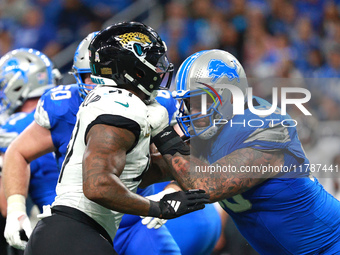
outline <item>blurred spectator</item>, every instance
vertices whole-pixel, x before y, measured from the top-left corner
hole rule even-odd
[[[0,56],[4,55],[6,53],[11,50],[12,44],[12,38],[9,31],[4,22],[0,20]]]
[[[187,6],[183,2],[179,1],[171,1],[165,5],[165,20],[159,30],[160,31],[160,35],[166,43],[168,47],[169,53],[168,52],[169,59],[173,62],[176,69],[178,68],[180,63],[189,55],[191,54],[191,46],[197,41],[194,30],[193,25],[190,19],[188,19]]]
[[[316,72],[323,66],[325,62],[324,57],[322,52],[319,48],[315,48],[310,50],[307,59],[307,68],[304,73],[304,77],[309,78],[314,77],[316,76]]]
[[[328,29],[329,27],[328,33],[326,33],[326,36],[322,38],[323,42],[323,52],[326,54],[330,52],[334,46],[339,45],[340,45],[340,20],[338,20],[330,27],[332,28],[331,30],[329,26]]]
[[[319,39],[314,32],[312,26],[310,19],[307,17],[302,17],[297,21],[297,25],[296,30],[293,35],[292,41],[293,47],[294,47],[297,54],[296,55],[295,64],[297,68],[304,72],[308,69],[308,65],[307,61],[309,53],[312,49],[317,48],[319,47],[320,43]]]
[[[123,10],[129,6],[135,1],[133,0],[123,0],[125,1],[119,0],[95,0],[97,1],[91,0],[82,0],[82,3],[92,9],[98,15],[105,15],[103,16],[99,16],[107,19],[111,17],[108,15],[113,15]]]
[[[245,32],[245,31],[247,28],[248,22],[246,16],[247,15],[246,2],[245,0],[231,0],[231,9],[229,15],[233,24],[238,32],[241,33]]]
[[[295,3],[298,15],[308,17],[311,21],[311,23],[314,29],[318,30],[320,28],[320,24],[322,24],[323,12],[325,6],[327,2],[330,2],[327,0],[296,0]]]
[[[264,24],[264,18],[262,13],[258,9],[249,10],[248,17],[249,25],[245,35],[244,56],[244,65],[248,76],[253,77],[272,77],[275,72],[275,68],[272,68],[271,61],[268,57],[269,52],[273,49],[274,45],[274,41],[272,36],[266,31]]]
[[[322,21],[322,31],[326,37],[333,37],[336,24],[337,23],[339,22],[339,12],[334,2],[332,1],[328,1],[330,2],[327,2],[324,9],[324,14],[323,12],[324,17]]]
[[[62,5],[62,1],[60,0],[31,0],[31,1],[34,5],[39,6],[42,11],[44,15],[44,20],[51,25],[55,26],[57,23],[58,17],[61,10]]]
[[[273,11],[272,15],[277,24],[271,28],[271,32],[274,34],[279,33],[284,33],[291,37],[295,30],[296,21],[297,13],[296,9],[292,1],[286,0],[280,1],[282,0],[274,0],[272,4],[272,7]]]
[[[197,37],[197,41],[196,41],[194,46],[192,52],[207,49],[216,48],[218,45],[219,35],[221,32],[219,26],[220,21],[221,23],[221,14],[215,10],[211,0],[197,0],[196,1],[192,1],[192,5],[190,9],[193,20],[193,24],[195,33]]]
[[[101,26],[104,21],[100,17],[96,16],[94,12],[89,8],[83,4],[80,0],[62,0],[62,8],[59,15],[57,24],[58,36],[59,41],[64,47],[84,37],[93,31],[101,30]]]
[[[57,42],[56,31],[54,27],[48,23],[45,22],[43,14],[40,8],[36,6],[31,6],[26,10],[19,27],[15,31],[13,35],[13,49],[22,47],[27,48],[34,48],[43,52],[50,57],[54,55],[59,51],[61,46]]]
[[[220,43],[218,47],[220,49],[226,50],[227,51],[234,55],[236,58],[240,60],[240,62],[243,62],[243,56],[244,38],[243,33],[238,33],[238,32],[233,24],[225,20],[224,21],[221,25],[221,29],[222,33],[220,35]]]
[[[270,1],[266,0],[248,0],[247,3],[247,8],[250,9],[257,9],[262,10],[260,11],[266,15],[268,15],[268,13],[270,10]]]
[[[4,19],[9,19],[13,21],[14,22],[21,22],[23,17],[30,5],[29,1],[27,0],[1,0],[0,6],[0,10],[1,16]]]
[[[332,48],[329,51],[327,55],[327,61],[325,65],[318,70],[316,74],[318,78],[336,78],[334,77],[340,78],[340,44],[334,44]]]

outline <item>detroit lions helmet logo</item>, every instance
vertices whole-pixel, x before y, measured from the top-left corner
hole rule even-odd
[[[237,82],[240,82],[239,74],[237,72],[237,67],[236,62],[237,61],[233,60],[234,66],[232,67],[228,66],[224,61],[217,59],[211,59],[208,65],[209,77],[212,77],[211,82],[215,83],[217,80],[225,75],[228,77],[229,81],[232,81],[233,79],[237,79]]]
[[[3,77],[7,76],[9,75],[7,74],[11,74],[9,79],[11,79],[15,74],[17,80],[18,79],[20,78],[23,79],[25,83],[28,82],[28,78],[27,75],[26,70],[24,70],[20,67],[20,63],[18,59],[14,58],[10,59],[2,66],[1,71]],[[8,79],[8,77],[6,78],[1,78],[2,82],[6,82],[6,86],[7,85]],[[27,65],[26,68],[27,69],[28,69]]]
[[[152,45],[150,38],[146,35],[139,32],[129,32],[131,33],[127,33],[117,36],[116,38],[124,48],[128,50],[133,52],[137,57],[142,57],[145,53],[145,49],[150,48]]]

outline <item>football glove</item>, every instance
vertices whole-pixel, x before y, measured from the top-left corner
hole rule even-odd
[[[167,222],[167,220],[165,219],[161,219],[156,217],[152,217],[148,216],[149,217],[140,216],[143,220],[141,221],[143,225],[146,225],[148,229],[153,229],[151,228],[157,229],[159,228]],[[147,196],[145,197],[153,201],[160,201],[161,197],[162,199],[164,195],[175,192],[176,190],[172,188],[168,188],[158,193],[153,195]]]
[[[17,194],[15,195],[11,195],[7,200],[8,205],[7,208],[7,213],[6,224],[4,234],[5,238],[9,245],[15,248],[19,249],[24,250],[27,244],[28,239],[31,235],[32,231],[31,223],[26,213],[25,196]]]
[[[155,202],[151,200],[150,203],[149,216],[157,217],[163,219],[170,219],[175,218],[194,211],[202,209],[205,207],[205,203],[210,203],[208,194],[206,194],[204,190],[194,189],[196,190],[180,191],[176,192],[165,195],[159,202]]]

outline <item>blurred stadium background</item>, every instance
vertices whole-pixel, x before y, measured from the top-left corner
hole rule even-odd
[[[291,107],[288,112],[298,121],[298,132],[311,163],[320,164],[328,166],[340,163],[340,14],[340,0],[157,0],[0,0],[0,57],[10,50],[21,47],[34,48],[43,52],[51,58],[63,74],[62,85],[75,82],[68,72],[71,68],[74,52],[78,44],[88,33],[99,30],[119,21],[140,21],[156,29],[167,44],[169,58],[174,64],[176,70],[185,58],[197,50],[217,48],[228,51],[237,57],[244,67],[255,95],[271,100],[271,88],[292,86],[297,87],[304,87],[311,91],[312,99],[304,106],[313,113],[312,117],[302,116],[297,108]],[[256,254],[238,234],[231,221],[227,221],[224,233],[226,239],[219,244],[216,254]],[[339,198],[340,191],[339,172],[320,172],[316,174],[327,190]]]

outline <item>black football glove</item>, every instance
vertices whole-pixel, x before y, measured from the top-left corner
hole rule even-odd
[[[159,202],[150,201],[150,205],[149,216],[157,217],[164,219],[170,219],[175,218],[194,211],[199,210],[204,208],[206,203],[210,203],[208,194],[206,194],[204,190],[196,189],[195,190],[181,191],[176,192],[165,195]]]

